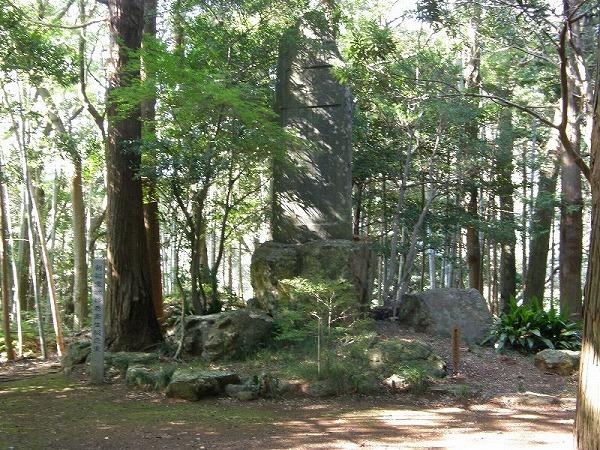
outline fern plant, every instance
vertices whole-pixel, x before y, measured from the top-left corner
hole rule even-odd
[[[537,299],[533,299],[528,304],[518,305],[513,297],[508,306],[508,311],[500,316],[496,321],[490,334],[482,344],[492,343],[499,352],[509,347],[529,353],[536,352],[547,348],[558,349],[577,350],[581,348],[581,334],[580,325],[570,321],[554,309],[545,311]]]

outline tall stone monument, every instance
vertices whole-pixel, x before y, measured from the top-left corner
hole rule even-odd
[[[315,10],[305,15],[300,21],[297,27],[285,36],[281,45],[278,69],[277,108],[282,125],[290,132],[299,138],[299,142],[291,145],[284,161],[276,161],[274,169],[272,234],[274,241],[284,243],[299,243],[317,239],[352,239],[352,175],[351,171],[352,151],[352,99],[348,87],[339,83],[331,70],[343,64],[336,42],[333,28],[326,15]]]
[[[285,157],[274,162],[272,221],[271,225],[273,241],[265,243],[257,248],[252,258],[251,277],[257,306],[267,309],[276,308],[278,300],[286,295],[283,280],[301,278],[313,281],[323,279],[352,282],[356,289],[356,301],[365,310],[369,306],[375,262],[369,243],[352,241],[352,99],[349,89],[336,79],[332,69],[342,64],[333,29],[327,15],[318,8],[306,14],[284,38],[281,45],[278,72],[277,109],[283,126],[298,138],[286,151]]]

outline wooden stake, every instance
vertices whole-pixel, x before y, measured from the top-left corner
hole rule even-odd
[[[453,375],[457,375],[459,373],[460,357],[459,349],[460,339],[460,330],[458,327],[454,327],[452,334],[452,357],[453,371]]]

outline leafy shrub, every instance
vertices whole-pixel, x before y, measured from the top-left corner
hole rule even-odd
[[[296,278],[281,281],[285,294],[280,300],[275,316],[276,340],[286,343],[299,343],[308,339],[315,339],[318,334],[318,324],[321,323],[321,331],[325,345],[333,338],[343,335],[359,316],[359,307],[355,295],[355,288],[350,282],[321,279],[310,280],[302,278]]]
[[[579,325],[568,320],[554,309],[545,311],[536,298],[532,299],[530,303],[518,306],[514,298],[510,300],[508,311],[498,318],[489,336],[483,343],[493,343],[497,350],[501,351],[508,347],[514,348],[521,351],[533,353],[546,348],[574,350],[581,349],[581,333]]]

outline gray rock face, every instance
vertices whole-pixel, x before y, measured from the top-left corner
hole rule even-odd
[[[224,392],[225,386],[229,384],[237,384],[240,380],[238,375],[232,372],[214,371],[202,371],[190,369],[177,369],[174,373],[167,387],[166,392],[167,397],[184,399],[192,401],[196,401],[202,398],[209,396],[217,395]]]
[[[257,302],[264,309],[269,310],[275,305],[282,294],[281,280],[296,278],[342,280],[348,281],[356,287],[357,305],[369,305],[376,264],[374,253],[369,243],[343,240],[325,240],[323,241],[313,241],[302,244],[286,244],[271,242],[265,243],[258,247],[252,257],[251,270],[251,280]]]
[[[567,376],[579,369],[580,352],[576,351],[562,350],[546,349],[537,353],[534,359],[534,363],[537,368],[546,373],[552,373]]]
[[[298,142],[291,145],[284,160],[276,161],[274,166],[272,231],[274,241],[287,243],[304,242],[315,239],[351,239],[352,228],[351,213],[352,209],[351,174],[352,144],[352,99],[349,89],[338,82],[331,69],[343,64],[337,47],[332,27],[325,15],[314,11],[303,16],[296,28],[282,40],[278,66],[277,109],[283,126],[299,138]]]
[[[249,355],[267,342],[271,335],[273,328],[273,319],[261,311],[249,309],[242,309],[204,316],[192,316],[187,319],[183,348],[186,353],[193,355],[200,355],[207,360],[212,361],[222,358],[238,359]]]
[[[460,329],[461,340],[469,343],[480,344],[488,334],[492,325],[492,316],[484,299],[476,289],[466,289],[447,288],[431,290],[416,294],[405,295],[398,309],[398,319],[400,323],[413,327],[415,330],[441,336],[450,336],[455,326]]]

